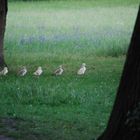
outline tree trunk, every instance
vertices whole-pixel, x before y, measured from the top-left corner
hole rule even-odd
[[[116,98],[111,115],[106,129],[102,135],[97,139],[100,140],[140,140],[140,6],[139,9],[138,14],[133,34],[131,40],[130,46],[128,51],[124,68],[121,79]]]
[[[7,0],[0,0],[0,67],[4,67],[6,65],[4,59],[4,50],[3,52],[4,48],[3,50],[4,42],[4,36],[6,24],[6,18],[8,7],[8,5]]]

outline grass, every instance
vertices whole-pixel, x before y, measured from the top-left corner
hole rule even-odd
[[[101,134],[105,127],[110,113],[119,81],[126,53],[131,36],[136,16],[139,1],[135,0],[133,2],[128,0],[120,4],[119,0],[114,1],[113,3],[106,0],[102,1],[82,1],[70,1],[30,2],[13,2],[9,3],[9,11],[7,21],[7,27],[5,39],[5,57],[10,71],[8,75],[4,77],[0,77],[0,92],[1,96],[0,101],[0,135],[6,135],[21,140],[39,139],[44,140],[82,140],[95,138]],[[55,77],[51,76],[52,71],[60,64],[64,64],[65,72],[62,77]],[[76,75],[76,72],[82,62],[87,63],[87,72],[85,76],[80,77]],[[16,73],[20,66],[26,65],[29,71],[28,75],[22,78],[17,76]],[[32,76],[33,71],[40,65],[43,67],[44,72],[42,76],[39,78]]]
[[[1,109],[1,116],[7,116],[25,119],[20,125],[15,127],[19,127],[20,131],[14,132],[19,139],[24,138],[22,139],[26,139],[25,133],[28,137],[31,134],[39,134],[46,139],[46,137],[49,139],[84,139],[90,139],[99,135],[104,128],[107,119],[113,102],[116,89],[118,84],[120,72],[122,65],[122,57],[118,58],[96,58],[94,64],[97,68],[94,70],[90,68],[87,73],[84,77],[80,77],[76,76],[74,72],[69,71],[62,77],[53,77],[46,73],[38,79],[30,75],[24,78],[19,78],[11,73],[10,80],[8,76],[1,78],[2,83],[0,85],[2,93],[1,98],[1,105],[5,104]],[[33,128],[30,128],[30,122],[33,126]],[[13,132],[10,136],[13,136]]]

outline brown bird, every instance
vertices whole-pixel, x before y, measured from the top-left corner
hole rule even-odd
[[[19,69],[18,75],[23,76],[25,76],[27,73],[27,69],[24,65],[23,67],[20,71]]]
[[[64,70],[62,65],[61,65],[54,71],[53,75],[59,76],[63,74]]]

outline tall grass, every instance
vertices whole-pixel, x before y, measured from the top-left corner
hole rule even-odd
[[[55,3],[50,3],[40,2],[38,6],[36,3],[9,3],[9,10],[7,26],[6,39],[6,49],[8,54],[13,51],[18,51],[33,52],[35,51],[40,52],[45,51],[46,53],[53,52],[65,52],[86,55],[90,55],[90,54],[102,56],[115,56],[124,55],[128,47],[136,16],[137,8],[133,7],[118,7],[106,8],[102,7],[80,8],[71,8],[65,9],[61,8],[51,9]],[[90,4],[90,1],[85,3]],[[61,5],[65,5],[65,1],[64,4],[62,3]],[[69,2],[67,2],[68,7]]]

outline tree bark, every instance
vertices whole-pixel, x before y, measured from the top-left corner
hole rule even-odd
[[[6,64],[4,60],[4,46],[3,48],[4,44],[4,36],[6,24],[6,18],[8,7],[8,5],[7,0],[0,0],[0,67],[4,67]]]
[[[113,108],[107,127],[103,134],[96,140],[140,140],[140,6],[139,9],[136,22],[128,51],[124,68],[120,82],[120,83]]]

